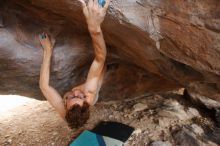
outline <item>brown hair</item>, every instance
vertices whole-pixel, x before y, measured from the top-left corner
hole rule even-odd
[[[81,106],[77,104],[73,105],[67,112],[65,118],[68,123],[69,127],[73,129],[74,128],[78,128],[82,126],[86,123],[89,118],[90,114],[89,108],[89,104],[85,101],[84,101],[82,106]]]

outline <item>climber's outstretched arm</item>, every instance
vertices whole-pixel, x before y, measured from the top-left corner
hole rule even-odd
[[[105,17],[108,6],[109,6],[110,0],[107,0],[103,8],[99,3],[98,5],[98,0],[89,0],[88,4],[86,4],[84,0],[78,0],[82,3],[83,9],[84,14],[88,25],[88,29],[90,33],[93,43],[94,50],[95,54],[95,57],[90,68],[85,85],[85,91],[93,95],[96,95],[99,89],[100,88],[104,73],[104,69],[107,51],[106,49],[106,45],[104,40],[103,35],[101,28],[101,24],[103,21]],[[94,98],[92,99],[95,100],[91,103],[95,104],[96,99]]]
[[[53,48],[49,38],[46,34],[41,34],[40,37],[40,41],[42,46],[44,50],[43,62],[41,68],[40,74],[40,78],[39,85],[40,83],[40,88],[42,92],[46,98],[59,114],[64,118],[65,118],[66,111],[64,105],[63,101],[60,95],[54,88],[49,85],[50,71],[50,66],[51,58],[53,50]]]

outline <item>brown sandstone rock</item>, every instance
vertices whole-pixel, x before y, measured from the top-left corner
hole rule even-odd
[[[189,1],[179,0],[180,1],[170,0],[166,1],[158,0],[146,0],[132,1],[112,0],[106,19],[102,26],[105,38],[108,48],[108,57],[107,61],[108,69],[103,87],[101,91],[101,97],[105,97],[105,99],[113,99],[124,98],[146,92],[154,92],[171,90],[181,87],[187,87],[191,84],[204,83],[216,84],[219,93],[220,79],[220,20],[220,0]],[[69,0],[31,0],[27,1],[23,0],[4,0],[0,2],[0,25],[4,23],[4,27],[0,27],[0,81],[1,85],[0,90],[0,94],[20,94],[39,98],[40,91],[38,86],[39,72],[42,59],[42,51],[37,37],[40,32],[45,31],[56,40],[52,63],[51,76],[52,85],[62,94],[73,86],[84,81],[93,57],[93,52],[90,37],[87,31],[85,20],[78,2]]]

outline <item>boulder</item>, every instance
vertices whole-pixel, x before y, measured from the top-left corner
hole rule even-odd
[[[213,138],[215,137],[211,134],[209,136],[203,133],[204,132],[202,128],[199,126],[195,124],[193,125],[187,125],[180,128],[180,129],[173,132],[173,136],[175,143],[175,145],[184,146],[202,146],[206,145],[213,146],[217,146],[219,145],[219,141]]]
[[[216,85],[215,83],[192,83],[190,84],[189,84],[184,92],[184,96],[192,101],[193,103],[211,110],[212,109],[220,109],[220,98],[219,89]]]
[[[168,142],[166,143],[162,141],[156,141],[152,142],[149,146],[170,146],[172,145]],[[168,143],[168,144],[167,145],[167,143]]]
[[[190,84],[205,83],[210,83],[215,85],[218,93],[219,92],[220,76],[220,40],[220,0],[187,1],[181,0],[180,1],[170,0],[165,1],[159,0],[131,0],[127,1],[119,0],[112,0],[102,27],[108,50],[107,63],[107,72],[105,78],[105,82],[101,90],[100,96],[104,99],[121,99],[146,92],[157,92],[168,91],[182,87],[187,88]],[[19,0],[2,0],[0,6],[0,94],[19,94],[28,96],[39,99],[43,99],[38,86],[39,74],[43,54],[37,35],[43,31],[49,34],[52,39],[56,40],[52,61],[51,74],[51,84],[62,94],[74,86],[83,82],[93,59],[93,51],[92,44],[81,8],[79,1],[63,0]]]

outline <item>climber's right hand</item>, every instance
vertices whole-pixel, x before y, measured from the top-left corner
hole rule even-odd
[[[98,3],[98,0],[89,0],[88,4],[86,4],[84,0],[79,0],[77,1],[81,2],[83,8],[83,12],[87,22],[89,31],[91,32],[89,33],[95,33],[99,31],[100,31],[100,26],[104,20],[106,13],[107,10],[111,0],[106,0],[105,4],[106,5],[102,6]]]
[[[39,39],[42,46],[45,51],[52,51],[53,47],[49,37],[46,33],[43,33],[39,35]]]

